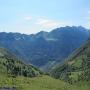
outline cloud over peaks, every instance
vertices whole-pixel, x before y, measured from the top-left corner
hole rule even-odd
[[[50,28],[48,29],[52,28],[50,29],[54,28],[67,25],[70,23],[66,22],[61,21],[63,22],[52,20],[43,18],[39,18],[39,20],[38,18],[36,24],[44,28]]]

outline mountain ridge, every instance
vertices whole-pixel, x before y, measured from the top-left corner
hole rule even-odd
[[[67,26],[65,27],[57,28],[53,30],[50,32],[46,32],[42,31],[36,34],[27,35],[18,33],[0,33],[0,46],[8,49],[17,56],[27,63],[29,63],[29,62],[37,67],[42,68],[46,71],[51,63],[52,65],[59,62],[60,61],[61,61],[68,57],[68,55],[69,55],[77,48],[82,44],[88,39],[90,35],[90,31],[80,26],[78,27],[72,26],[74,27]]]

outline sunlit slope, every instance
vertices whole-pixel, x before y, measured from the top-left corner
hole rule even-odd
[[[73,83],[81,81],[85,81],[89,82],[90,80],[90,40],[87,41],[87,42],[74,52],[71,54],[63,65],[60,65],[53,69],[51,73],[52,76],[56,78],[63,79],[63,80],[68,82]]]
[[[18,90],[90,90],[89,83],[90,82],[86,83],[86,82],[81,83],[81,82],[75,85],[71,85],[62,81],[55,79],[52,78],[48,76],[44,76],[32,78],[20,77],[19,77],[12,79],[12,77],[6,77],[0,76],[1,77],[3,78],[1,79],[0,80],[0,87],[6,86],[7,87],[11,87],[15,86],[17,89]]]
[[[19,76],[32,77],[37,76],[41,74],[41,71],[31,65],[24,64],[21,60],[20,62],[20,59],[19,59],[14,55],[5,49],[4,48],[0,48],[0,73],[1,75],[5,74],[9,76],[15,77]]]

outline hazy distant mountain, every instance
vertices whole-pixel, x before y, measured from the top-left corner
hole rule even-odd
[[[90,31],[80,26],[78,27],[73,26],[73,27],[66,26],[66,27],[57,28],[53,30],[50,32],[46,32],[42,31],[36,34],[27,35],[18,33],[6,33],[4,32],[0,33],[0,46],[4,47],[8,49],[19,57],[23,59],[26,62],[30,62],[34,65],[43,69],[46,69],[50,67],[54,64],[63,60],[69,55],[77,48],[87,40],[90,35]]]

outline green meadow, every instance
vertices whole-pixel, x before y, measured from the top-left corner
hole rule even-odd
[[[3,75],[0,75],[0,87],[12,87],[10,88],[15,87],[18,89],[16,90],[90,90],[90,88],[89,84],[90,82],[81,82],[77,83],[72,85],[57,79],[51,78],[53,77],[47,76],[45,75],[32,78],[20,77],[21,76],[14,78]]]

